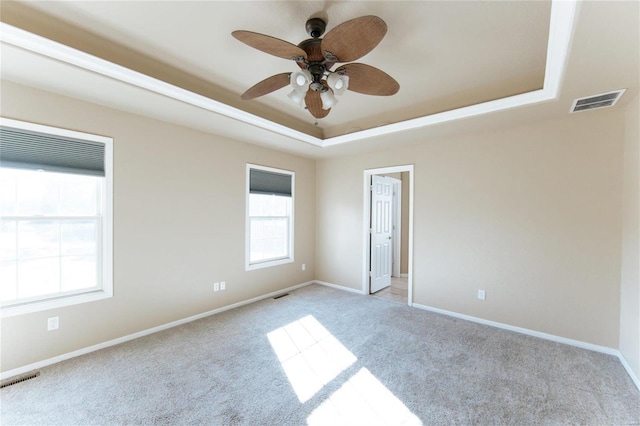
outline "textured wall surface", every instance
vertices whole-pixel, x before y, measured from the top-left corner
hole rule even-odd
[[[413,302],[613,348],[618,348],[619,325],[622,186],[622,167],[624,136],[624,113],[613,109],[570,115],[564,119],[426,142],[362,155],[317,161],[317,279],[356,289],[362,289],[363,235],[363,169],[410,164],[415,166]],[[477,289],[487,290],[486,302],[477,300]]]
[[[621,297],[620,320],[620,349],[623,355],[635,373],[636,377],[640,377],[640,211],[639,207],[640,189],[640,142],[639,119],[640,115],[639,100],[637,95],[627,108],[626,118],[624,154],[624,186],[622,250]]]
[[[315,161],[223,138],[5,82],[3,83],[2,116],[114,137],[114,298],[106,300],[2,319],[2,372],[314,279],[361,290],[363,253],[363,170],[405,164],[414,164],[414,302],[426,305],[613,348],[621,347],[629,362],[638,368],[637,187],[632,188],[638,173],[637,99],[626,112],[616,108],[568,116],[564,119],[440,139],[362,155]],[[296,171],[295,263],[246,272],[244,268],[245,164],[249,162]],[[60,330],[46,332],[46,318],[60,315]],[[212,282],[226,280],[227,291],[212,293]],[[481,303],[476,297],[479,287],[487,291],[487,300]],[[625,181],[623,215],[623,162]]]
[[[224,139],[158,121],[81,102],[3,81],[2,94],[2,116],[112,137],[114,141],[114,297],[106,300],[2,319],[2,371],[8,370],[258,296],[311,280],[315,277],[314,259],[315,161],[243,143]],[[245,272],[245,175],[247,162],[295,171],[295,263]],[[47,317],[60,316],[60,329],[49,333],[46,328]],[[213,281],[226,281],[227,290],[213,293]],[[301,270],[301,263],[307,264],[306,272]]]

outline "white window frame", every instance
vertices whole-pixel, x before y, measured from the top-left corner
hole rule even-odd
[[[100,143],[104,145],[104,168],[105,174],[102,189],[102,216],[100,233],[102,238],[101,245],[97,249],[100,254],[98,263],[100,288],[93,288],[83,292],[71,294],[56,294],[49,298],[25,302],[0,308],[2,318],[25,314],[69,306],[113,297],[113,138],[63,129],[0,117],[0,125],[18,129]]]
[[[286,170],[259,165],[246,163],[246,187],[245,191],[246,195],[245,230],[245,268],[247,271],[270,267],[294,262],[294,229],[295,207],[295,172]],[[251,245],[251,238],[250,231],[251,227],[250,214],[250,172],[252,169],[288,175],[291,176],[291,215],[289,223],[289,256],[273,260],[268,260],[250,263]]]

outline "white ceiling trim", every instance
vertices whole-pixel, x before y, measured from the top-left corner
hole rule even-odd
[[[4,23],[0,23],[0,40],[11,45],[82,68],[168,97],[303,142],[320,147],[326,147],[418,128],[551,100],[558,97],[572,38],[577,1],[552,0],[544,84],[543,89],[492,101],[364,130],[325,139],[315,137],[176,86],[78,50]]]
[[[4,23],[0,21],[0,41],[41,55],[133,85],[167,97],[253,125],[286,136],[321,147],[323,145],[321,139],[279,124],[212,99],[173,85],[160,80],[59,43]]]
[[[551,11],[544,84],[542,89],[452,110],[434,114],[405,121],[334,137],[324,140],[323,146],[330,146],[388,134],[432,125],[494,112],[523,106],[554,99],[558,97],[561,84],[563,77],[571,42],[577,5],[576,1],[553,0]]]

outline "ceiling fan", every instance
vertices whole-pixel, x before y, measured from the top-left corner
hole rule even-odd
[[[384,72],[374,67],[361,63],[351,63],[340,65],[332,71],[333,67],[338,63],[350,62],[358,59],[370,52],[382,40],[387,30],[387,25],[381,18],[374,16],[363,16],[345,22],[330,30],[324,38],[320,38],[326,29],[326,22],[319,18],[309,19],[306,23],[306,31],[312,38],[302,41],[297,46],[284,40],[253,32],[240,30],[232,32],[233,37],[254,48],[275,56],[296,62],[300,69],[294,72],[277,74],[260,81],[242,94],[241,99],[248,100],[259,97],[289,85],[294,89],[288,96],[294,103],[306,108],[316,118],[322,118],[328,115],[331,109],[337,102],[335,95],[341,95],[347,90],[369,95],[388,96],[397,93],[399,89],[399,83]]]

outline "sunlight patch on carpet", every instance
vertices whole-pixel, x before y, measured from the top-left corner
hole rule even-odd
[[[319,322],[311,314],[280,328],[267,334],[268,339],[282,366],[300,402],[304,403],[310,399],[328,383],[334,379],[343,371],[356,362],[357,358],[343,345]]]
[[[420,419],[414,414],[366,368],[362,368],[310,414],[306,421],[310,425],[327,425],[350,424],[375,425],[422,425]]]

